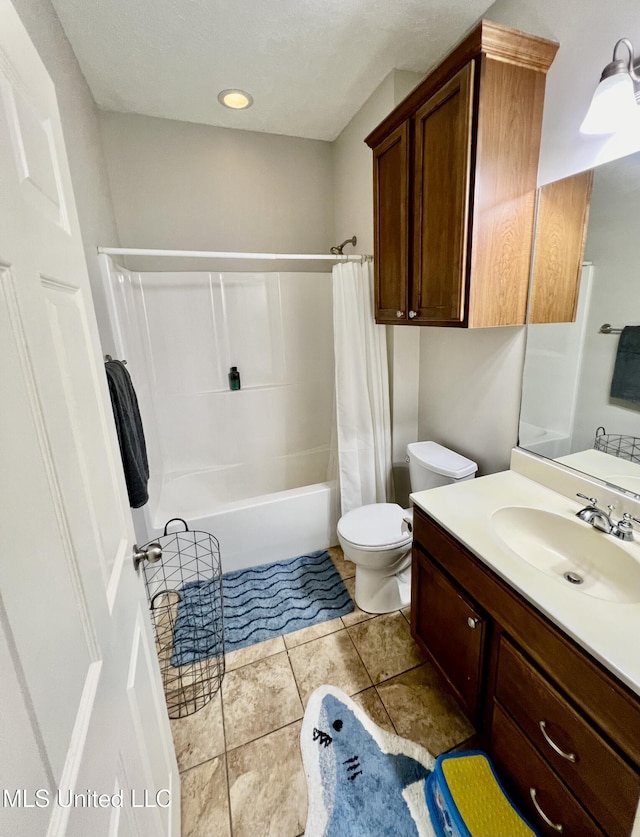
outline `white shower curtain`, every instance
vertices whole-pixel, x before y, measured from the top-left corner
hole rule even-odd
[[[391,432],[386,333],[385,327],[375,324],[373,301],[373,267],[371,263],[344,262],[333,266],[333,308],[338,464],[338,473],[342,514],[366,504],[388,501],[392,495],[391,446]]]

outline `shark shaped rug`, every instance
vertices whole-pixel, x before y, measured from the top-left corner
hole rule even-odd
[[[435,837],[425,799],[425,781],[435,763],[434,758],[421,746],[386,731],[375,724],[358,705],[339,689],[331,686],[321,686],[310,696],[301,730],[301,749],[308,790],[308,812],[305,837]]]

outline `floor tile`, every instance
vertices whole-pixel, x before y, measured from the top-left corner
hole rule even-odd
[[[231,837],[225,756],[222,755],[187,771],[181,775],[181,799],[182,837]]]
[[[225,752],[221,697],[219,692],[201,709],[192,715],[179,719],[171,721],[171,728],[180,772],[199,764]]]
[[[379,695],[399,735],[419,743],[435,756],[455,746],[471,736],[475,731],[448,692],[443,680],[430,664],[426,663],[421,666],[382,683],[376,687]]]
[[[376,614],[372,614],[362,611],[355,602],[355,577],[349,578],[343,580],[354,602],[354,611],[341,617],[344,626],[347,627],[369,619],[374,618]]]
[[[283,651],[285,650],[283,638],[279,636],[230,652],[225,655],[225,665],[226,671],[231,671],[243,666]]]
[[[246,743],[302,718],[303,710],[290,664],[286,653],[280,653],[227,673],[223,681],[222,696],[225,736],[228,750]]]
[[[353,701],[358,704],[377,725],[387,731],[392,733],[396,732],[394,727],[377,693],[375,687],[372,687],[352,696]]]
[[[284,643],[287,648],[292,648],[334,632],[343,629],[342,619],[338,618],[319,623],[303,629],[284,635]]]
[[[353,695],[372,685],[371,681],[346,630],[342,630],[291,649],[289,655],[298,688],[305,707],[311,693],[319,686],[326,684],[333,685],[341,689],[349,695]]]
[[[355,565],[352,561],[345,559],[344,554],[340,545],[335,547],[331,547],[327,550],[343,580],[350,578],[355,576]]]
[[[378,683],[419,665],[424,661],[419,649],[411,637],[408,623],[400,612],[393,612],[350,627],[348,631],[373,682]]]
[[[300,721],[228,752],[229,783],[233,837],[296,837],[304,830],[307,806],[306,784],[300,752]]]

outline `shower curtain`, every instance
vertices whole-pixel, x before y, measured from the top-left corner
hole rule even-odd
[[[366,504],[388,501],[392,494],[391,447],[391,432],[386,334],[386,327],[375,324],[373,300],[373,267],[371,263],[344,262],[333,266],[333,322],[334,328],[338,474],[342,514]]]

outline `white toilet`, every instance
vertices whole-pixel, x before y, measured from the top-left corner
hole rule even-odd
[[[339,520],[337,528],[338,539],[346,558],[356,563],[355,588],[355,600],[361,610],[371,613],[385,613],[400,609],[410,603],[411,589],[412,510],[403,510],[399,505],[390,503],[376,503],[350,511]],[[474,478],[477,469],[476,463],[432,441],[410,443],[407,448],[412,493],[427,489]]]

